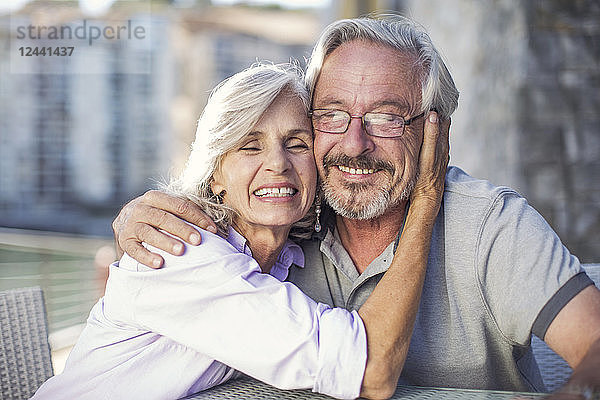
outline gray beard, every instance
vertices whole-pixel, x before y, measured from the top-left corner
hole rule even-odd
[[[352,184],[347,185],[345,189],[351,190],[353,194],[348,199],[342,196],[334,189],[325,182],[322,185],[323,196],[326,201],[337,214],[345,218],[360,220],[367,220],[376,218],[382,215],[398,202],[408,200],[412,191],[416,185],[416,180],[411,180],[401,194],[398,200],[392,204],[392,195],[393,187],[386,190],[376,190],[368,204],[361,205],[357,205],[354,193],[359,194],[368,190],[368,185]]]

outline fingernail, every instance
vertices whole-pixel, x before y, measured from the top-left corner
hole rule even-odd
[[[183,245],[180,243],[176,243],[178,244],[173,245],[173,251],[176,253],[181,253],[183,250]]]
[[[154,258],[152,262],[153,266],[156,267],[160,267],[161,265],[161,259],[159,258]]]
[[[198,245],[200,242],[200,236],[196,233],[192,233],[189,238],[191,244],[196,245]]]
[[[429,116],[429,121],[434,124],[438,122],[438,117],[436,112],[431,112]]]

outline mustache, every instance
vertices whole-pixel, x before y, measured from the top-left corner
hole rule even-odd
[[[357,157],[351,157],[345,154],[338,154],[336,155],[326,155],[323,159],[323,165],[326,170],[337,165],[341,165],[357,169],[368,169],[383,170],[388,172],[392,175],[396,174],[394,165],[389,162],[366,155],[362,155]]]

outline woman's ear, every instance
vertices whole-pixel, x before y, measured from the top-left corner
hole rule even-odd
[[[217,171],[213,176],[210,186],[212,193],[216,195],[216,196],[220,196],[224,195],[225,191],[225,186],[221,183],[221,177],[219,171]]]

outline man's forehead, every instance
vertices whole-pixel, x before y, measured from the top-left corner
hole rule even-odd
[[[391,107],[398,111],[406,111],[411,110],[414,106],[412,99],[408,97],[406,92],[399,95],[390,94],[388,97],[376,99],[369,104],[370,108],[374,109],[382,107]],[[322,91],[318,98],[319,106],[338,106],[343,107],[347,106],[346,102],[336,93]]]
[[[338,79],[348,76],[355,80],[363,80],[373,76],[386,75],[391,79],[407,79],[420,81],[423,69],[418,60],[418,56],[412,51],[396,49],[390,46],[363,40],[355,40],[342,44],[325,57],[316,84],[325,76],[329,79]]]
[[[421,67],[418,61],[419,57],[416,50],[400,49],[388,44],[379,43],[368,40],[362,40],[358,39],[342,43],[324,57],[322,68],[323,69],[334,59],[343,59],[343,66],[351,67],[356,64],[352,61],[359,61],[362,56],[369,58],[374,54],[378,62],[386,60],[390,63],[402,66],[404,70],[411,71],[421,71]],[[369,66],[376,68],[379,66],[373,61]]]
[[[350,105],[357,101],[371,108],[388,105],[400,110],[414,108],[420,103],[421,87],[421,69],[414,54],[401,51],[391,47],[364,41],[352,41],[342,45],[330,53],[325,59],[315,87],[314,100],[318,102],[318,106],[343,104]]]

